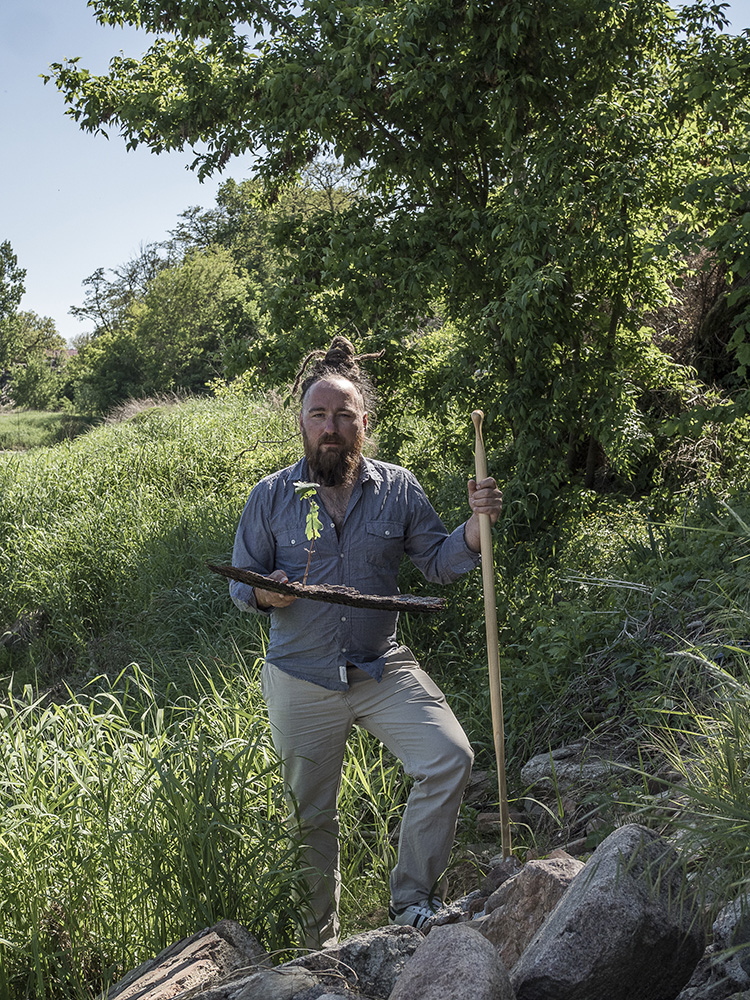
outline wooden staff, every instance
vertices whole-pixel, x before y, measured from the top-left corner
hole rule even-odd
[[[489,675],[491,710],[498,779],[502,851],[504,859],[511,856],[510,823],[506,783],[503,709],[496,604],[493,547],[490,517],[486,514],[479,514],[480,541]],[[475,463],[477,484],[488,477],[485,449],[482,436],[483,411],[475,410],[471,415],[475,430]]]

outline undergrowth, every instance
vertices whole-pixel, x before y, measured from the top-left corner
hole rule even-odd
[[[3,991],[9,996],[65,994],[86,995],[174,940],[224,916],[236,915],[272,948],[291,948],[304,903],[304,884],[286,835],[286,813],[254,669],[266,643],[263,623],[231,606],[225,582],[205,565],[229,561],[234,531],[249,490],[260,477],[297,459],[300,448],[294,415],[276,396],[252,397],[227,387],[216,398],[133,408],[120,420],[50,449],[0,456],[0,599],[3,757],[0,897]],[[717,672],[747,689],[750,499],[739,460],[732,475],[707,486],[631,499],[568,488],[544,515],[513,493],[495,533],[496,581],[510,793],[521,799],[520,767],[530,756],[581,738],[594,741],[630,768],[682,771],[706,802],[718,801],[742,837],[747,829],[746,804],[735,792],[744,764],[744,711],[720,717],[734,696],[716,682]],[[396,763],[375,740],[357,730],[350,741],[342,783],[342,923],[346,933],[383,922],[401,809],[408,788]],[[448,597],[444,615],[403,616],[400,635],[446,692],[476,751],[477,766],[494,775],[481,579],[475,572],[445,590],[428,585],[407,561],[401,572],[401,590]],[[470,423],[451,409],[436,441],[430,427],[412,414],[383,430],[384,460],[404,461],[420,477],[449,529],[467,517],[466,480],[472,475]],[[623,784],[618,803],[602,794],[590,807],[609,814],[604,827],[632,814],[661,827],[675,815],[653,811],[662,799],[638,777]],[[484,806],[498,802],[491,784]],[[490,469],[502,463],[489,448]],[[461,821],[472,832],[470,808]]]
[[[0,450],[24,451],[34,448],[53,446],[63,441],[75,438],[89,430],[97,422],[92,418],[70,413],[57,413],[42,411],[18,410],[0,410]]]

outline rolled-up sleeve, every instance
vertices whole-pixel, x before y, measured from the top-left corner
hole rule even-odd
[[[446,584],[454,581],[477,566],[480,560],[479,554],[470,549],[466,543],[463,524],[449,533],[415,478],[411,478],[412,501],[405,552],[430,582]]]

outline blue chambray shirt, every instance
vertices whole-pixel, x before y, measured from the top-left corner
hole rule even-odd
[[[366,595],[397,595],[397,575],[402,555],[407,554],[429,581],[446,585],[477,566],[480,557],[466,546],[463,525],[449,534],[415,477],[402,467],[364,458],[339,536],[322,503],[319,515],[324,527],[315,545],[307,583],[349,586]],[[271,616],[267,661],[289,674],[333,690],[347,690],[346,663],[353,663],[380,681],[386,663],[415,664],[413,653],[396,639],[397,613],[299,599],[287,607],[264,611],[258,610],[252,586],[231,580],[230,593],[235,604],[243,610]],[[295,495],[294,482],[311,478],[304,457],[296,464],[264,478],[250,493],[235,537],[232,565],[266,575],[279,568],[292,580],[301,581],[307,562],[306,518],[310,506]]]

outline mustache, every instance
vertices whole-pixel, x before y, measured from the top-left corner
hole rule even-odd
[[[339,436],[335,434],[322,436],[318,441],[318,445],[329,443],[336,444],[343,444],[342,440]]]

